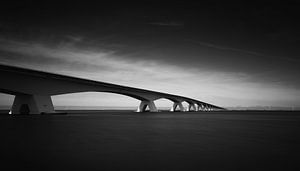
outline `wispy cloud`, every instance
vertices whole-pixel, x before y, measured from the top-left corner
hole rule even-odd
[[[281,60],[291,62],[300,62],[300,60],[298,59],[292,58],[285,56],[285,57],[269,55],[263,53],[252,51],[247,50],[243,49],[236,48],[224,46],[219,45],[207,42],[191,40],[189,39],[184,40],[190,42],[191,42],[198,45],[203,46],[220,50],[236,52],[239,52],[245,54],[252,55],[265,58],[276,60]]]
[[[87,62],[83,62],[74,58],[74,60],[71,59],[72,53],[66,53],[66,54],[59,52],[47,49],[43,47],[36,47],[32,48],[26,47],[18,47],[17,50],[7,49],[0,49],[1,58],[1,63],[11,65],[26,67],[38,69],[43,70],[51,70],[58,71],[55,69],[66,70],[74,71],[76,70],[88,72],[92,72],[99,71],[100,65]],[[108,66],[101,66],[101,70],[109,69]]]

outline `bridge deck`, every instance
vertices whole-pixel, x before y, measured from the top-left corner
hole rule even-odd
[[[212,109],[223,109],[223,108],[207,103],[194,99],[182,96],[149,90],[141,89],[98,81],[91,80],[69,76],[28,69],[12,66],[0,65],[0,77],[3,82],[0,86],[0,92],[15,95],[16,97],[12,108],[17,108],[16,110],[20,109],[23,103],[29,105],[29,108],[33,106],[39,106],[37,103],[41,102],[46,104],[41,104],[39,105],[50,106],[49,110],[54,110],[50,96],[55,95],[79,92],[95,91],[98,92],[108,92],[126,95],[138,99],[142,101],[139,110],[144,111],[147,106],[152,110],[156,112],[154,101],[161,98],[165,98],[174,102],[174,107],[179,106],[182,111],[181,103],[185,101],[191,105],[189,108],[194,108],[196,111],[195,105]],[[35,107],[37,112],[44,111],[39,107]]]

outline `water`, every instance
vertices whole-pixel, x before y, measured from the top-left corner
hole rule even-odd
[[[88,170],[272,170],[276,169],[289,170],[300,170],[300,112],[213,112],[171,113],[167,112],[153,113],[115,112],[101,112],[97,111],[86,113],[79,111],[73,114],[63,115],[48,115],[14,116],[4,115],[0,116],[1,132],[1,167],[36,170],[63,170],[67,169]]]

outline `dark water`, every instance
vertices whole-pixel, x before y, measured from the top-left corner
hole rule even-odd
[[[36,170],[64,170],[69,169],[84,170],[272,170],[276,169],[287,170],[300,170],[300,112],[221,112],[203,113],[199,112],[187,113],[170,113],[166,112],[156,113],[106,112],[96,112],[87,114],[49,115],[27,116],[14,116],[4,115],[0,116],[1,144],[0,148],[1,160],[1,167]]]

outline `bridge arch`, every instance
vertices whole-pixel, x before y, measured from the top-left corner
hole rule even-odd
[[[186,112],[187,111],[198,111],[197,108],[198,110],[197,105],[197,103],[195,101],[188,99],[186,99],[182,101],[183,106]]]
[[[140,96],[136,94],[123,92],[109,91],[95,91],[93,92],[98,92],[109,93],[122,95],[126,96],[139,100],[143,101],[144,100],[149,100],[147,98]]]
[[[64,94],[57,95],[51,96],[53,103],[55,109],[66,109],[70,108],[71,109],[75,107],[73,106],[79,106],[85,109],[124,109],[130,109],[134,110],[135,108],[136,107],[133,107],[138,105],[140,100],[136,98],[122,94],[116,93],[97,91],[88,91],[84,92],[80,92]]]
[[[161,98],[159,98],[155,100],[154,101],[156,106],[159,111],[170,111],[172,107],[176,101],[177,100],[175,100],[171,98],[159,97]]]
[[[181,102],[185,112],[186,111],[187,111],[189,103],[188,102],[184,100],[184,101]]]

